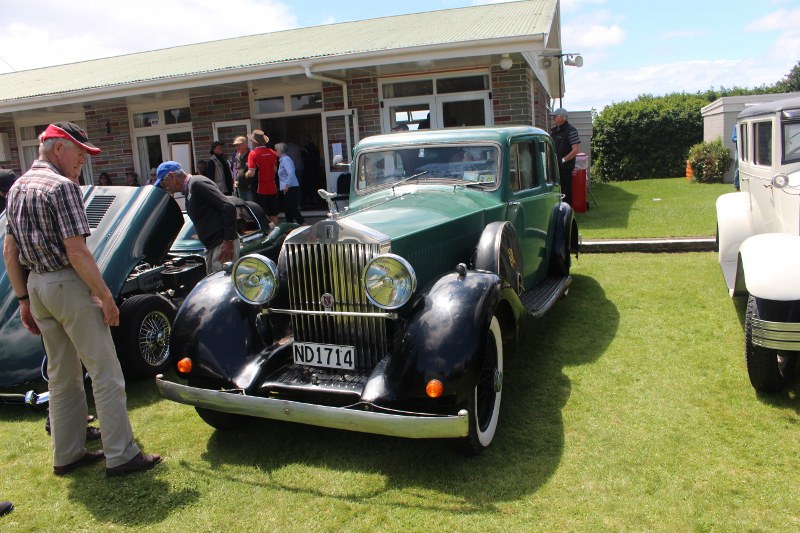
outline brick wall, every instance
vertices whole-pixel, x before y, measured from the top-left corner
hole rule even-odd
[[[126,172],[135,171],[134,165],[132,143],[130,132],[129,116],[127,106],[119,106],[99,107],[95,106],[85,111],[86,129],[88,137],[93,144],[101,149],[101,153],[92,157],[92,168],[95,184],[100,172],[108,172],[113,184],[124,184]]]
[[[492,91],[492,105],[494,117],[494,124],[498,126],[513,125],[533,125],[533,106],[532,91],[533,77],[531,69],[526,64],[514,63],[510,69],[504,70],[495,65],[491,69]]]
[[[239,89],[226,91],[211,95],[194,96],[190,98],[190,110],[192,118],[194,144],[193,148],[195,160],[207,159],[213,139],[212,123],[221,121],[246,120],[251,119],[248,93],[246,87],[243,83]]]
[[[359,129],[359,138],[363,138],[369,136],[381,133],[380,120],[380,111],[377,76],[360,76],[350,78],[348,83],[350,104],[351,107],[358,109]]]

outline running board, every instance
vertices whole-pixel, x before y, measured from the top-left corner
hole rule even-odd
[[[572,280],[570,276],[552,277],[548,278],[530,290],[524,292],[520,297],[520,299],[527,311],[531,313],[535,318],[541,317],[567,292]]]

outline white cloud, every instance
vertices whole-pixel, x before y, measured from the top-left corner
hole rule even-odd
[[[677,30],[679,31],[665,32],[657,36],[660,39],[666,40],[677,39],[685,39],[690,38],[701,37],[707,35],[707,32],[702,31],[698,30]]]
[[[3,15],[0,25],[4,43],[23,43],[19,46],[2,46],[0,56],[18,70],[144,51],[298,27],[297,17],[288,4],[275,0],[238,0],[235,11],[215,0],[184,0],[180,3],[165,2],[161,0],[137,0],[133,2],[110,2],[106,0],[84,0],[78,8],[73,4],[49,0],[45,2],[20,2],[16,0],[0,0],[0,11]],[[10,72],[8,68],[0,62],[0,72]],[[252,25],[242,21],[258,21]]]
[[[601,49],[621,44],[625,41],[625,31],[618,25],[605,26],[596,24],[584,25],[578,25],[570,24],[565,26],[562,31],[562,47],[567,48],[596,49]]]
[[[759,31],[782,30],[796,31],[800,26],[800,9],[788,10],[782,9],[755,20],[746,26],[746,31]]]

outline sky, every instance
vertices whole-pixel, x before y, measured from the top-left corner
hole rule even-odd
[[[572,110],[601,109],[611,103],[635,99],[640,94],[660,95],[680,91],[693,92],[722,87],[755,87],[780,81],[800,60],[800,7],[796,0],[731,0],[724,2],[705,0],[561,0],[562,52],[582,54],[583,68],[565,66],[565,93],[562,106]],[[217,0],[135,0],[129,3],[104,0],[0,0],[0,73],[23,70],[246,35],[371,18],[492,3],[478,0],[384,0],[331,2],[327,0],[239,0],[230,3]]]

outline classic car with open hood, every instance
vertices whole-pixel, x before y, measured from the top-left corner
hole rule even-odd
[[[477,454],[490,445],[497,429],[503,385],[505,347],[516,338],[518,319],[525,310],[540,316],[569,290],[570,252],[577,251],[578,234],[570,206],[561,201],[555,150],[546,132],[530,126],[409,132],[367,137],[356,146],[350,168],[352,179],[349,208],[338,214],[330,192],[320,191],[330,202],[328,219],[292,231],[283,244],[277,263],[260,255],[244,256],[228,270],[203,279],[180,306],[171,341],[179,375],[187,384],[156,378],[161,394],[170,399],[195,406],[202,420],[221,430],[258,417],[402,437],[453,439],[464,453]]]
[[[197,239],[191,220],[185,219],[178,204],[163,190],[154,187],[86,186],[82,188],[84,204],[91,230],[87,243],[110,290],[116,297],[120,312],[120,325],[112,330],[118,355],[127,379],[151,377],[167,368],[170,362],[169,338],[177,308],[196,283],[205,276],[204,249]],[[47,402],[44,350],[40,337],[30,334],[20,323],[17,301],[7,279],[4,262],[0,262],[0,392],[0,403],[26,403],[34,405]],[[276,258],[283,235],[297,225],[283,226],[270,234],[266,217],[258,206],[235,198],[243,253],[256,252]],[[6,220],[4,213],[0,218],[0,243],[4,240]]]

